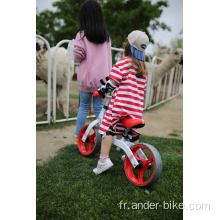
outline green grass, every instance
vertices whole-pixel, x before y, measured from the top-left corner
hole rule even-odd
[[[77,123],[76,122],[74,119],[74,121],[70,121],[59,123],[54,123],[56,124],[51,123],[49,126],[48,124],[36,125],[36,130],[39,131],[44,131],[56,129],[61,129],[67,126],[70,126]]]
[[[73,94],[70,94],[69,97],[71,99],[77,99],[78,100],[79,99],[79,95],[77,94],[78,95]]]
[[[56,118],[57,120],[62,119],[64,119],[64,115],[63,111],[57,110],[56,111]],[[42,115],[44,116],[37,117],[36,120],[37,121],[43,121],[47,120],[47,115]],[[78,112],[77,114],[77,112],[69,111],[69,118],[76,117],[77,117]],[[52,118],[52,113],[51,116]]]
[[[172,136],[176,136],[176,137],[180,135],[176,133],[169,133],[168,135]]]
[[[48,89],[44,82],[42,81],[37,81],[36,84],[36,98],[47,98],[48,90]],[[79,86],[76,80],[72,80],[74,81],[70,81],[70,85],[69,96],[70,99],[79,99]]]
[[[60,129],[65,127],[66,126],[70,126],[74,124],[76,124],[76,120],[71,120],[73,121],[68,121],[60,123],[58,122],[54,124],[52,121],[50,125],[46,124],[38,125],[36,125],[36,130],[39,131],[54,129]],[[62,119],[64,119],[64,116],[62,111],[57,110],[56,113],[56,118],[57,120]],[[43,116],[39,116],[41,117],[36,118],[36,121],[47,121],[47,116],[45,115]],[[69,112],[70,117],[69,118],[77,117],[78,112]],[[89,122],[94,120],[94,118],[90,118],[86,120],[89,121]],[[94,115],[94,112],[91,112],[91,115]],[[51,116],[52,118],[52,115]]]
[[[36,171],[36,197],[37,219],[91,219],[160,219],[177,220],[183,218],[183,213],[181,209],[164,209],[160,207],[157,209],[141,209],[132,210],[133,203],[158,203],[162,205],[165,202],[183,203],[183,161],[182,148],[183,144],[182,140],[142,136],[140,141],[149,143],[153,145],[157,148],[161,155],[163,163],[163,169],[161,177],[151,188],[138,188],[128,181],[124,172],[123,161],[119,158],[124,152],[118,151],[113,146],[110,153],[111,160],[115,163],[111,169],[99,176],[94,175],[92,169],[97,166],[98,154],[91,158],[83,157],[78,151],[77,146],[71,145],[65,147],[61,149],[56,157],[42,165],[38,165]],[[127,204],[125,209],[120,209],[119,203],[122,201]]]
[[[47,92],[48,91],[36,91],[36,98],[47,98],[48,97]]]
[[[167,135],[169,135],[175,137],[179,137],[181,135],[179,134],[184,132],[177,130],[172,130],[172,132]]]
[[[47,98],[48,96],[47,92],[43,91],[36,91],[36,98]],[[77,99],[78,100],[79,99],[79,95],[77,94],[70,94],[69,97],[71,99]]]

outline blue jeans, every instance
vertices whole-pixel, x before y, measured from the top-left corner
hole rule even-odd
[[[79,133],[81,129],[85,124],[86,122],[86,118],[88,114],[91,104],[91,99],[93,97],[93,103],[93,109],[95,113],[96,118],[98,118],[100,112],[101,112],[103,104],[103,99],[101,98],[96,98],[94,97],[93,96],[93,93],[91,93],[80,91],[80,104],[78,113],[77,118],[76,128],[76,132],[74,136],[77,137],[78,137]]]

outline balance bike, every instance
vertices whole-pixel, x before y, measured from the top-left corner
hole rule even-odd
[[[143,119],[132,119],[127,117],[121,120],[121,121],[126,128],[127,128],[125,132],[121,137],[113,136],[113,144],[118,147],[115,149],[119,150],[122,149],[126,155],[124,159],[124,167],[125,173],[129,181],[139,187],[148,187],[155,183],[159,178],[162,172],[162,162],[161,157],[159,153],[156,148],[151,145],[147,143],[141,143],[135,144],[129,141],[128,134],[130,128],[139,128],[144,127],[145,123]],[[94,155],[100,151],[101,143],[101,136],[98,132],[99,128],[98,127],[101,123],[104,117],[109,105],[111,98],[111,96],[106,95],[105,98],[107,100],[102,109],[99,115],[98,119],[95,120],[88,125],[85,125],[80,131],[78,137],[78,148],[80,153],[84,156],[89,157]],[[93,97],[100,97],[100,95],[97,91],[93,93]]]

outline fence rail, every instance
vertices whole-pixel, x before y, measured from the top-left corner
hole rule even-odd
[[[151,70],[148,75],[148,79],[147,90],[145,96],[144,110],[150,109],[169,100],[174,98],[180,94],[180,88],[182,80],[183,74],[183,66],[179,64],[178,64],[165,74],[165,75],[159,82],[159,84],[155,87],[151,86],[152,72]],[[160,64],[163,60],[164,59],[154,56],[156,57],[153,57],[151,65]]]
[[[160,81],[158,86],[153,88],[151,86],[151,82],[152,74],[153,73],[149,72],[147,89],[145,95],[144,110],[152,108],[175,97],[179,95],[181,82],[182,82],[182,75],[183,69],[181,65],[178,65],[172,69],[168,72],[166,74]],[[60,122],[76,120],[76,117],[70,118],[66,118],[57,120],[56,117],[56,54],[58,49],[63,43],[68,43],[72,40],[63,40],[58,42],[55,48],[55,51],[53,55],[54,62],[53,71],[53,102],[52,121],[53,123]],[[51,124],[51,118],[50,114],[51,110],[50,104],[51,96],[51,52],[49,43],[44,38],[37,34],[36,37],[44,41],[47,47],[48,51],[48,87],[47,111],[47,121],[39,121],[35,124]],[[112,63],[116,62],[124,56],[124,50],[121,48],[116,48],[112,47]],[[68,65],[68,82],[67,80],[68,85],[67,98],[67,112],[69,112],[69,95],[70,73],[70,59]],[[146,53],[146,57],[151,64],[156,64],[162,61],[162,59],[157,57],[153,58],[151,63],[151,57]],[[74,71],[76,71],[78,67],[79,63],[74,63]],[[87,118],[95,117],[95,115],[87,116]]]

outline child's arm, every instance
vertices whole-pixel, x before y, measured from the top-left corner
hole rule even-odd
[[[116,86],[118,85],[118,82],[117,82],[113,79],[110,78],[111,83]]]
[[[74,60],[77,62],[82,62],[83,58],[84,60],[86,56],[86,52],[84,43],[80,36],[80,34],[79,32],[76,36],[76,38],[74,42]]]

